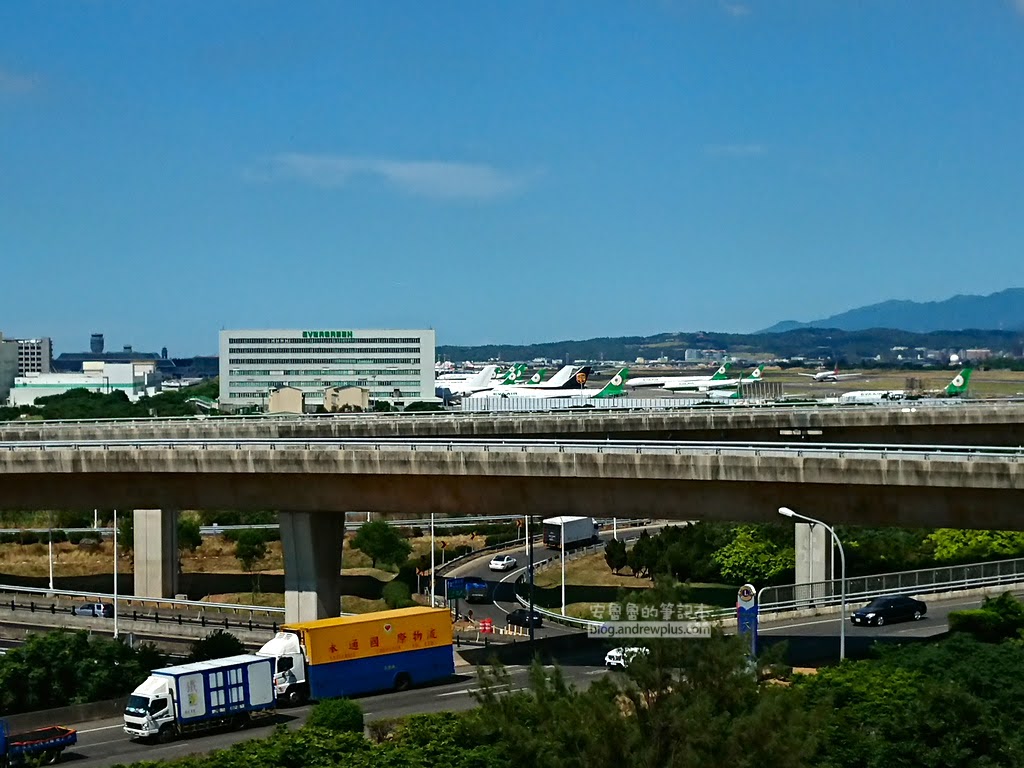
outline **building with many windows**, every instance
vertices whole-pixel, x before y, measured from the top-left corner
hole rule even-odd
[[[18,376],[27,376],[31,374],[47,374],[51,372],[52,366],[52,345],[50,337],[31,339],[18,339]]]
[[[314,411],[324,404],[325,390],[331,387],[360,387],[368,389],[371,402],[385,401],[401,407],[415,401],[434,399],[434,376],[435,332],[431,330],[228,330],[219,332],[220,406],[226,410],[257,407],[265,410],[271,391],[285,386],[297,388],[304,393],[306,410]]]

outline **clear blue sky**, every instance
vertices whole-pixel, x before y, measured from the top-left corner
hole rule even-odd
[[[52,335],[58,352],[87,349],[89,332],[105,332],[108,348],[169,349],[172,355],[214,352],[221,327],[434,327],[440,343],[528,342],[684,330],[754,331],[782,319],[810,320],[889,298],[933,300],[1024,285],[1024,0],[646,0],[552,2],[141,2],[53,1],[0,3],[0,328],[7,336]]]

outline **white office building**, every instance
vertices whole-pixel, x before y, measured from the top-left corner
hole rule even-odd
[[[434,399],[435,332],[431,330],[229,330],[219,332],[220,406],[227,411],[256,406],[265,409],[271,391],[283,387],[293,387],[302,391],[307,410],[313,411],[323,404],[325,390],[331,387],[359,387],[369,390],[370,402],[386,401],[400,407],[416,401]]]

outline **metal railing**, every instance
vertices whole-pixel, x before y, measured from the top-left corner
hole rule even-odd
[[[968,564],[846,578],[846,600],[848,604],[867,601],[876,597],[896,594],[927,595],[1020,583],[1024,583],[1024,557],[994,562]],[[758,597],[759,613],[783,613],[810,608],[837,606],[841,603],[841,579],[829,581],[762,588]]]
[[[190,608],[202,611],[217,611],[239,613],[274,615],[284,614],[285,609],[279,607],[199,601],[179,599],[148,598],[121,594],[116,596],[119,605],[140,607],[152,606],[156,609],[167,607],[174,609]],[[28,587],[0,584],[0,594],[37,595],[70,598],[94,602],[114,602],[115,595],[108,593],[66,590],[53,590],[46,588]]]
[[[879,596],[905,594],[921,596],[1024,583],[1024,557],[1009,560],[967,564],[848,578],[846,600],[847,604],[869,601]],[[841,581],[837,579],[830,581],[769,587],[762,588],[758,595],[758,612],[761,619],[767,616],[780,617],[796,611],[834,607],[842,604]],[[534,606],[535,611],[550,620],[576,627],[601,626],[603,622],[568,616]],[[736,618],[736,608],[709,608],[694,605],[694,618],[707,621],[718,621]],[[516,580],[516,600],[525,607],[529,602],[519,592],[519,588],[526,578],[525,573]],[[557,557],[535,563],[535,574],[538,567],[558,563]]]
[[[566,440],[411,438],[189,438],[172,439],[155,438],[149,439],[23,441],[0,442],[0,449],[8,452],[123,449],[202,450],[223,448],[237,450],[258,449],[276,451],[303,450],[349,450],[425,452],[456,452],[469,451],[506,453],[517,452],[665,455],[742,455],[811,458],[936,459],[970,461],[985,458],[1016,461],[1024,456],[1024,446],[993,446],[838,443],[752,441],[739,443],[707,441]]]

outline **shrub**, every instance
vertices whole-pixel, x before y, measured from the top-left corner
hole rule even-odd
[[[495,533],[488,535],[485,540],[485,546],[493,546],[516,540],[520,537],[517,531],[504,531],[506,532]]]
[[[62,529],[55,529],[51,531],[52,541],[55,543],[60,543],[68,541],[69,537],[66,531]]]
[[[362,733],[364,729],[364,723],[363,712],[358,704],[348,699],[338,698],[320,701],[313,709],[306,723],[307,727],[321,728],[338,732],[347,732]]]
[[[417,526],[413,526],[411,530],[411,534],[412,538],[419,538],[424,536],[424,532],[423,528]]]
[[[245,653],[245,647],[239,639],[228,632],[219,629],[192,643],[188,658],[188,662],[194,662],[222,658]]]
[[[394,734],[398,727],[399,721],[395,718],[383,718],[367,724],[368,735],[371,740],[378,744],[388,739]]]
[[[389,582],[383,587],[382,596],[388,607],[393,609],[397,608],[408,607],[414,604],[411,600],[411,592],[409,586],[403,581],[398,581],[397,579]]]
[[[21,531],[18,535],[18,542],[23,545],[29,545],[39,543],[40,537],[38,533],[31,531]]]

